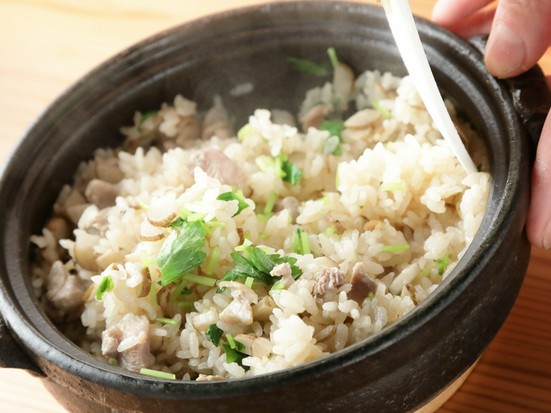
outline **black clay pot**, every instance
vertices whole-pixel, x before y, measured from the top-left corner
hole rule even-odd
[[[372,68],[404,76],[405,72],[380,7],[327,1],[278,3],[228,12],[183,25],[127,50],[89,74],[52,104],[30,129],[5,166],[0,186],[0,277],[0,308],[4,323],[0,323],[1,362],[4,366],[28,369],[44,377],[45,384],[70,411],[86,412],[132,411],[155,412],[307,412],[336,411],[409,412],[419,408],[453,382],[476,361],[498,331],[515,301],[529,260],[529,245],[523,232],[528,203],[531,156],[550,102],[543,76],[538,69],[505,85],[488,74],[478,48],[427,22],[417,21],[438,84],[485,139],[493,182],[488,209],[480,231],[462,261],[429,300],[395,324],[373,337],[322,360],[278,373],[235,381],[205,383],[168,381],[141,376],[101,363],[63,337],[38,307],[29,282],[30,235],[39,232],[62,185],[69,182],[79,162],[91,157],[94,148],[120,144],[119,126],[128,123],[136,109],[150,110],[180,93],[206,107],[215,94],[221,94],[228,108],[239,108],[238,122],[258,107],[297,108],[306,90],[320,81],[289,69],[285,59],[290,55],[319,60],[329,46],[335,47],[340,58],[358,71]],[[230,92],[238,83],[253,82],[254,94],[234,97]]]

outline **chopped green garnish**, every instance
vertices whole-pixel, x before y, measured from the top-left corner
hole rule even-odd
[[[229,333],[226,334],[226,339],[231,349],[235,350],[242,351],[245,349],[245,345],[242,343],[234,339],[234,337]]]
[[[219,259],[221,254],[221,250],[218,246],[214,246],[211,251],[210,255],[209,260],[205,269],[205,273],[210,275],[213,274],[218,264]]]
[[[402,180],[398,182],[387,182],[381,183],[380,188],[381,191],[399,191],[405,189],[405,184]]]
[[[223,331],[215,324],[211,324],[208,329],[206,333],[206,337],[217,347],[219,344],[223,334]]]
[[[217,288],[216,292],[217,294],[221,294],[225,292],[227,289],[227,287],[221,287]]]
[[[444,274],[446,270],[449,265],[449,256],[446,254],[443,258],[439,259],[435,259],[434,261],[437,266],[439,274],[442,275]]]
[[[105,292],[108,292],[113,290],[114,288],[114,284],[113,280],[111,276],[104,276],[100,282],[97,288],[96,293],[96,300],[101,301]]]
[[[169,373],[161,371],[150,369],[145,368],[141,368],[139,372],[140,372],[140,374],[152,377],[157,378],[172,380],[176,380],[176,375],[172,373]]]
[[[293,69],[303,72],[307,74],[319,77],[327,76],[330,73],[329,68],[326,64],[322,64],[316,63],[310,60],[300,58],[292,57],[288,57],[287,61]]]
[[[302,273],[301,269],[295,265],[296,259],[292,257],[280,256],[277,254],[272,254],[268,255],[265,251],[257,247],[248,246],[243,249],[247,256],[232,252],[231,257],[235,266],[224,275],[223,280],[237,280],[250,278],[268,285],[273,285],[280,277],[273,277],[270,273],[276,265],[286,262],[291,266],[292,275],[296,280]]]
[[[118,360],[116,358],[110,357],[108,360],[108,362],[110,365],[117,366],[118,364]]]
[[[327,53],[334,69],[337,65],[338,67],[339,62],[335,49],[332,47],[331,47],[327,49]]]
[[[157,257],[157,263],[161,271],[161,285],[167,285],[177,280],[185,274],[204,262],[206,254],[203,250],[206,244],[205,237],[205,231],[201,222],[196,221],[190,222],[185,221],[180,225],[175,227],[168,237],[165,239]]]
[[[391,119],[392,117],[392,113],[389,109],[385,108],[381,105],[379,101],[372,101],[371,103],[372,107],[376,110],[386,119]]]
[[[409,245],[407,244],[396,244],[394,245],[387,245],[383,246],[383,252],[398,252],[405,251],[409,249]]]
[[[300,227],[298,227],[295,232],[293,238],[292,247],[293,245],[293,252],[300,254],[309,254],[311,251],[309,241],[308,234],[305,230]]]
[[[217,280],[213,278],[208,277],[195,274],[184,274],[182,278],[187,281],[192,282],[196,284],[202,285],[210,287],[214,286]]]
[[[270,236],[270,234],[265,232],[261,232],[260,234],[259,232],[259,237],[262,239],[268,239]]]
[[[319,125],[319,130],[325,131],[329,132],[331,136],[335,136],[340,137],[342,133],[343,130],[345,129],[344,122],[340,120],[325,120]]]
[[[301,169],[296,164],[291,162],[287,160],[282,161],[281,169],[284,173],[283,180],[289,183],[294,186],[298,184],[302,177],[303,173]]]
[[[158,317],[155,320],[155,322],[157,322],[161,324],[164,324],[174,326],[178,325],[179,321],[172,318]]]
[[[245,138],[253,133],[254,129],[251,124],[246,123],[237,133],[237,137],[239,141],[243,141]]]
[[[244,284],[249,288],[253,288],[252,287],[254,283],[254,278],[250,277],[247,277]]]
[[[238,205],[238,209],[236,213],[234,213],[232,217],[236,216],[237,215],[244,209],[250,206],[249,205],[246,201],[242,192],[243,191],[238,191],[234,192],[230,191],[230,192],[221,193],[217,198],[217,200],[230,201],[237,201]]]
[[[269,196],[264,208],[263,212],[266,216],[270,216],[271,215],[276,202],[277,201],[278,195],[276,192],[272,191]]]
[[[246,248],[252,245],[252,241],[250,239],[246,238],[245,238],[242,244],[234,248],[235,251],[245,251]]]
[[[232,349],[229,344],[223,344],[223,347],[225,351],[226,357],[226,361],[227,363],[231,363],[235,362],[243,367],[247,367],[242,365],[242,360],[247,357],[248,357],[248,355],[242,352],[235,349]]]

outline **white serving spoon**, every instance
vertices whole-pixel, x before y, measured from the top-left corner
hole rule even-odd
[[[466,149],[447,110],[430,67],[417,30],[408,0],[381,0],[391,31],[408,72],[415,84],[420,96],[436,126],[450,146],[452,150],[467,173],[477,172],[477,169]]]

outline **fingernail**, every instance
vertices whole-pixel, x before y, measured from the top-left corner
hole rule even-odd
[[[496,77],[503,78],[518,74],[523,65],[525,57],[525,49],[523,39],[514,31],[504,23],[498,22],[492,30],[487,46],[485,57],[485,62],[489,71]]]

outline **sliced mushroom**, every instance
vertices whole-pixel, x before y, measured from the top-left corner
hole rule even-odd
[[[381,118],[381,113],[374,109],[367,108],[359,111],[350,117],[344,122],[344,126],[349,129],[362,129],[366,128],[370,126],[374,123]]]
[[[326,113],[324,107],[319,105],[313,107],[301,117],[300,121],[302,126],[302,131],[307,132],[310,127],[318,128],[326,117]]]
[[[252,335],[246,334],[238,334],[233,338],[237,341],[243,344],[245,348],[242,350],[244,353],[254,357],[262,357],[267,356],[271,353],[272,347],[270,340],[262,337],[257,337]]]
[[[335,94],[339,97],[347,99],[350,93],[352,92],[355,80],[354,74],[351,68],[347,65],[341,62],[339,62],[334,68],[333,81],[333,85],[335,92]]]
[[[254,320],[259,321],[267,321],[272,313],[273,309],[276,308],[276,304],[270,296],[266,295],[258,301],[258,303],[253,305],[252,308]]]
[[[148,210],[146,214],[147,219],[151,225],[159,227],[165,227],[169,225],[178,215],[174,205],[171,203],[166,203],[161,205],[157,205]]]
[[[230,289],[233,300],[219,315],[221,321],[231,324],[251,325],[254,321],[252,308],[251,305],[258,303],[258,295],[250,288],[241,283],[233,281],[223,281],[218,285],[222,288],[226,287]]]
[[[143,220],[140,225],[140,239],[144,241],[158,241],[164,238],[165,235],[161,227],[152,225],[149,220]]]
[[[348,298],[349,298],[361,304],[365,298],[369,296],[372,293],[376,293],[378,287],[380,282],[377,281],[368,276],[363,263],[358,261],[354,266],[352,270],[351,282],[351,289],[348,294]]]

